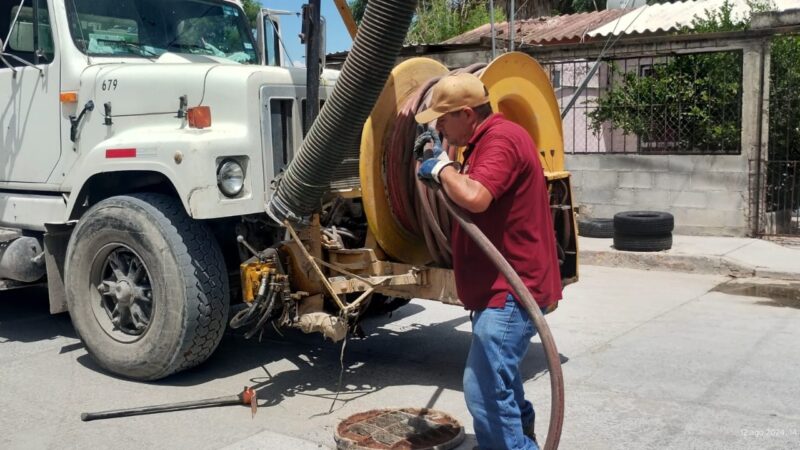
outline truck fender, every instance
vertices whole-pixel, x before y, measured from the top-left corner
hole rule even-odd
[[[135,163],[127,167],[109,171],[98,171],[90,174],[73,192],[69,197],[67,204],[68,220],[77,221],[89,207],[100,201],[113,196],[145,191],[154,191],[173,195],[179,198],[188,215],[192,215],[188,204],[189,192],[183,192],[175,181],[175,176],[162,168],[161,164]]]

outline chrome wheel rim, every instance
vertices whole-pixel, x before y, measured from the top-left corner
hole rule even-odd
[[[103,330],[114,339],[121,342],[133,342],[142,338],[146,333],[152,321],[154,310],[153,294],[150,274],[141,257],[133,249],[123,244],[115,243],[104,246],[95,256],[90,277],[92,297],[92,309],[97,320]]]

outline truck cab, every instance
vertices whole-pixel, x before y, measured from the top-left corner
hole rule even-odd
[[[45,217],[30,217],[29,225],[77,219],[95,176],[108,177],[109,172],[137,170],[165,178],[176,189],[192,218],[205,219],[261,211],[266,184],[286,163],[302,137],[294,124],[302,111],[293,111],[304,98],[304,70],[281,67],[279,47],[273,29],[265,39],[270,51],[260,51],[242,10],[234,1],[139,1],[124,2],[77,0],[30,0],[7,5],[0,13],[0,35],[10,37],[3,44],[6,63],[0,63],[0,84],[7,86],[0,92],[3,156],[2,186],[58,195],[64,201],[54,199]],[[215,182],[220,160],[232,159],[248,172],[241,189],[222,193]],[[204,124],[192,121],[194,111],[208,111]],[[322,79],[332,85],[336,75],[328,71]],[[269,156],[281,156],[278,160],[262,157],[261,147],[267,147]]]
[[[224,0],[13,0],[0,5],[0,225],[8,231],[6,243],[16,243],[0,257],[0,287],[12,287],[47,278],[53,312],[68,311],[91,353],[109,370],[136,378],[155,379],[201,362],[214,350],[226,325],[232,288],[228,279],[243,258],[237,235],[262,241],[252,244],[264,249],[280,231],[260,220],[271,184],[288,163],[303,139],[306,75],[304,68],[284,67],[277,14],[263,10],[255,34],[239,2]],[[321,76],[320,100],[325,101],[337,79],[337,72],[325,70]],[[161,304],[153,299],[174,296],[181,301]]]

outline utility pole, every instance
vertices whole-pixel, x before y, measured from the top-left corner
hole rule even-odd
[[[509,51],[515,51],[515,16],[515,1],[511,0],[510,2],[509,15],[509,19],[508,23],[510,24],[509,39],[510,37],[510,46]]]
[[[308,4],[303,6],[303,29],[301,37],[306,45],[306,55],[307,77],[306,84],[307,88],[306,97],[306,106],[304,120],[305,127],[304,134],[307,134],[319,113],[319,88],[321,71],[320,66],[321,40],[322,42],[321,29],[321,0],[310,0]]]

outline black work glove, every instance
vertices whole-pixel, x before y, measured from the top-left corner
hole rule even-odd
[[[430,158],[431,156],[435,158],[439,156],[442,152],[442,144],[437,132],[433,128],[428,128],[419,135],[415,141],[413,153],[416,160],[421,161]],[[433,146],[428,150],[432,150],[432,155],[425,155],[426,148],[431,141]]]

